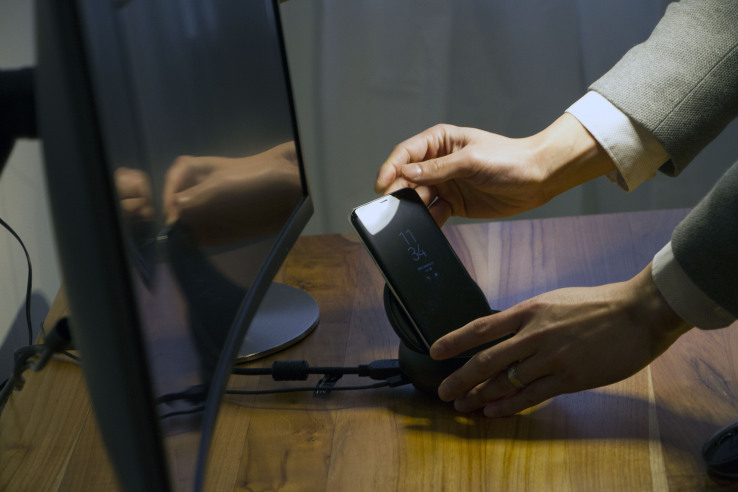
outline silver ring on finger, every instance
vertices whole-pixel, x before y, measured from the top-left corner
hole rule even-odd
[[[509,366],[507,373],[507,379],[515,388],[519,390],[524,388],[525,384],[518,379],[515,366]]]

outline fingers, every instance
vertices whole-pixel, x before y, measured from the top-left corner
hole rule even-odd
[[[173,164],[166,173],[163,191],[163,203],[165,214],[167,217],[167,223],[171,223],[177,219],[177,211],[175,194],[185,187],[186,176],[188,176],[191,163],[196,158],[189,156],[180,156],[175,160]]]
[[[487,401],[492,398],[499,398],[505,396],[509,391],[517,389],[507,377],[507,371],[510,366],[532,355],[527,349],[519,344],[514,343],[513,339],[509,339],[499,344],[477,353],[460,368],[446,378],[440,385],[438,389],[438,396],[444,401],[452,401],[466,398],[473,408],[479,408],[481,402]],[[521,380],[524,384],[528,381]],[[497,379],[502,375],[503,379]]]
[[[468,177],[470,173],[467,165],[468,161],[462,150],[460,152],[449,155],[427,160],[419,163],[410,163],[399,167],[400,174],[408,181],[421,185],[432,185],[455,179]]]
[[[530,393],[530,388],[535,389],[539,379],[550,373],[549,359],[544,357],[536,357],[536,347],[515,335],[510,338],[476,354],[463,366],[445,379],[438,388],[438,396],[445,401],[454,401],[458,411],[471,411],[484,406],[492,401],[509,398],[523,392],[529,397],[536,396],[535,392]],[[514,307],[505,311],[473,321],[461,328],[439,339],[431,348],[431,356],[436,359],[443,359],[457,355],[480,345],[519,331],[525,311]],[[511,376],[524,386],[522,390],[511,381]],[[507,375],[511,367],[515,367],[515,374]]]
[[[485,404],[483,411],[485,416],[491,418],[512,416],[524,410],[539,404],[553,397],[562,393],[562,391],[556,387],[555,379],[552,375],[539,379],[527,386],[522,390],[509,397],[491,401]]]
[[[203,180],[205,175],[212,170],[212,163],[219,158],[207,157],[179,156],[166,173],[163,189],[163,205],[167,223],[171,223],[179,219],[180,209],[184,199],[180,195],[183,191],[195,186]]]
[[[402,142],[396,146],[381,167],[378,173],[374,189],[379,194],[386,194],[404,186],[398,186],[395,181],[403,181],[406,187],[408,183],[429,184],[433,176],[439,176],[435,179],[443,179],[436,173],[436,169],[426,169],[427,162],[432,162],[441,157],[451,155],[458,149],[463,147],[467,139],[465,129],[449,125],[440,124],[428,129],[421,133]],[[442,165],[445,161],[431,165],[431,167]],[[418,163],[423,163],[423,167],[418,169]],[[426,181],[416,181],[416,178]]]
[[[420,162],[413,162],[402,164],[383,165],[379,172],[375,186],[375,191],[384,195],[405,187],[430,186],[455,179],[468,177],[471,173],[468,161],[463,151],[455,154],[427,160]]]
[[[142,171],[136,169],[120,167],[116,170],[114,178],[117,191],[119,195],[121,210],[125,217],[143,220],[153,220],[154,216],[154,210],[150,185],[147,175]]]
[[[428,151],[428,142],[421,133],[397,145],[380,168],[375,183],[374,189],[377,194],[386,194],[391,192],[390,187],[397,189],[395,181],[402,178],[399,172],[399,168],[406,164],[422,160]]]
[[[478,408],[483,403],[492,399],[504,397],[510,392],[518,389],[510,380],[507,375],[509,367],[531,357],[534,353],[534,349],[527,344],[521,343],[513,337],[479,352],[472,357],[460,368],[450,375],[439,385],[438,392],[439,398],[445,401],[460,400],[461,406],[469,409]],[[524,385],[545,373],[545,369],[538,368],[534,365],[530,374],[524,380],[521,376],[517,377]]]
[[[524,360],[509,364],[455,399],[454,404],[456,409],[463,412],[467,412],[482,408],[490,407],[490,412],[500,412],[500,416],[507,415],[508,410],[512,414],[548,399],[556,393],[551,393],[550,383],[554,380],[550,376],[552,369],[543,359],[538,357],[534,354]],[[494,405],[501,400],[513,400],[497,408]]]
[[[434,359],[446,359],[457,355],[486,343],[517,332],[521,325],[521,311],[515,307],[492,315],[477,319],[458,329],[438,339],[431,347],[430,354]]]
[[[391,186],[398,176],[398,174],[395,165],[390,162],[389,158],[380,168],[375,181],[374,188],[375,193],[380,194],[385,194],[388,192],[388,188]]]
[[[470,412],[482,407],[494,399],[498,399],[510,397],[519,391],[509,380],[506,376],[506,371],[504,370],[486,380],[474,387],[467,393],[454,400],[454,405],[455,409],[461,412]]]
[[[154,210],[149,199],[141,197],[133,197],[121,200],[120,203],[121,211],[124,217],[146,221],[154,220]]]

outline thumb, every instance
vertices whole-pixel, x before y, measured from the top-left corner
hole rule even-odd
[[[456,154],[449,155],[417,163],[412,163],[404,165],[400,167],[400,172],[405,179],[419,185],[435,185],[453,179],[468,177],[468,169],[464,165],[464,161]]]

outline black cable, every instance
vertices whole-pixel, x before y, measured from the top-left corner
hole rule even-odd
[[[22,248],[26,258],[28,270],[25,305],[25,311],[28,334],[28,344],[33,345],[33,337],[31,315],[31,307],[30,305],[32,289],[32,268],[30,256],[26,247],[19,235],[0,217],[0,224],[14,236]]]
[[[310,391],[318,398],[326,397],[333,391],[349,391],[401,386],[411,382],[401,370],[397,359],[381,359],[368,364],[352,367],[310,367],[306,361],[275,361],[270,368],[250,368],[234,367],[231,373],[241,375],[271,375],[274,381],[299,380],[307,380],[309,374],[321,374],[325,376],[314,386],[293,387],[262,390],[232,390],[226,389],[223,393],[233,395],[260,395]],[[177,402],[200,403],[204,401],[207,395],[207,387],[203,385],[196,385],[182,391],[162,395],[156,398],[156,404],[170,406]],[[352,374],[381,381],[377,383],[366,385],[342,386],[335,386],[336,382],[345,374]],[[190,409],[175,411],[163,415],[159,418],[164,418],[195,413],[201,410],[201,405]]]
[[[0,390],[0,410],[1,410],[14,389],[21,390],[25,382],[22,374],[28,369],[32,369],[35,371],[40,371],[50,359],[54,353],[64,352],[70,343],[70,336],[67,318],[63,318],[53,326],[53,328],[42,344],[38,344],[25,346],[19,348],[14,351],[14,365],[13,372]]]
[[[404,381],[399,384],[393,384],[389,381],[381,381],[383,382],[360,386],[338,386],[327,388],[319,386],[294,387],[288,388],[281,388],[266,390],[225,390],[225,394],[240,395],[260,395],[286,393],[306,391],[319,391],[324,389],[328,389],[331,391],[347,391],[371,389],[386,387],[392,387],[404,385],[410,383],[410,381]]]
[[[275,381],[298,380],[306,380],[309,374],[321,374],[344,375],[352,374],[377,380],[383,380],[402,374],[398,359],[380,359],[369,364],[352,367],[310,367],[306,361],[275,361],[269,368],[248,368],[234,367],[231,373],[241,375],[271,375]]]
[[[0,408],[1,410],[14,389],[21,389],[25,381],[22,375],[27,369],[33,367],[34,363],[30,360],[43,352],[44,347],[40,345],[31,345],[18,348],[14,352],[14,367],[13,372],[10,377],[5,382],[0,392]]]
[[[380,359],[369,364],[352,367],[310,367],[306,361],[275,361],[269,368],[245,368],[235,367],[231,372],[240,375],[271,375],[275,381],[298,380],[306,380],[310,374],[320,374],[325,375],[316,386],[282,388],[263,390],[226,390],[225,394],[248,395],[259,395],[308,391],[313,391],[315,397],[326,397],[333,391],[342,391],[359,390],[401,386],[411,382],[401,370],[398,359]],[[353,386],[335,386],[335,383],[345,374],[351,374],[382,381],[376,384]]]
[[[67,318],[62,318],[54,327],[48,336],[41,323],[40,327],[43,343],[38,345],[33,345],[33,326],[31,316],[31,299],[33,283],[33,270],[29,252],[21,238],[7,222],[0,218],[0,225],[6,229],[19,243],[25,256],[27,264],[27,278],[25,298],[25,312],[28,340],[28,346],[17,349],[14,353],[14,365],[13,374],[0,384],[0,411],[14,389],[21,389],[24,383],[22,374],[27,369],[32,368],[37,371],[42,369],[54,353],[62,353],[66,356],[79,362],[80,358],[65,350],[70,344],[70,336]],[[39,356],[39,360],[34,363],[28,361],[35,356]]]
[[[18,242],[21,246],[26,258],[28,270],[25,301],[25,312],[28,335],[28,343],[31,347],[33,343],[33,338],[30,301],[32,289],[32,269],[30,256],[25,245],[20,237],[9,224],[0,217],[0,223]],[[13,374],[0,385],[0,409],[2,409],[5,403],[14,389],[20,384],[22,385],[22,379],[20,375],[27,367],[27,360],[32,354],[25,358],[19,357],[19,353],[23,348],[15,350],[14,357],[15,360]]]

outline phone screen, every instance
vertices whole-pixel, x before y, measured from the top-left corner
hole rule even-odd
[[[414,325],[419,335],[428,348],[439,338],[477,318],[489,315],[493,313],[484,294],[468,273],[420,198],[414,190],[406,188],[358,207],[351,213],[351,222],[383,275],[387,284]]]

